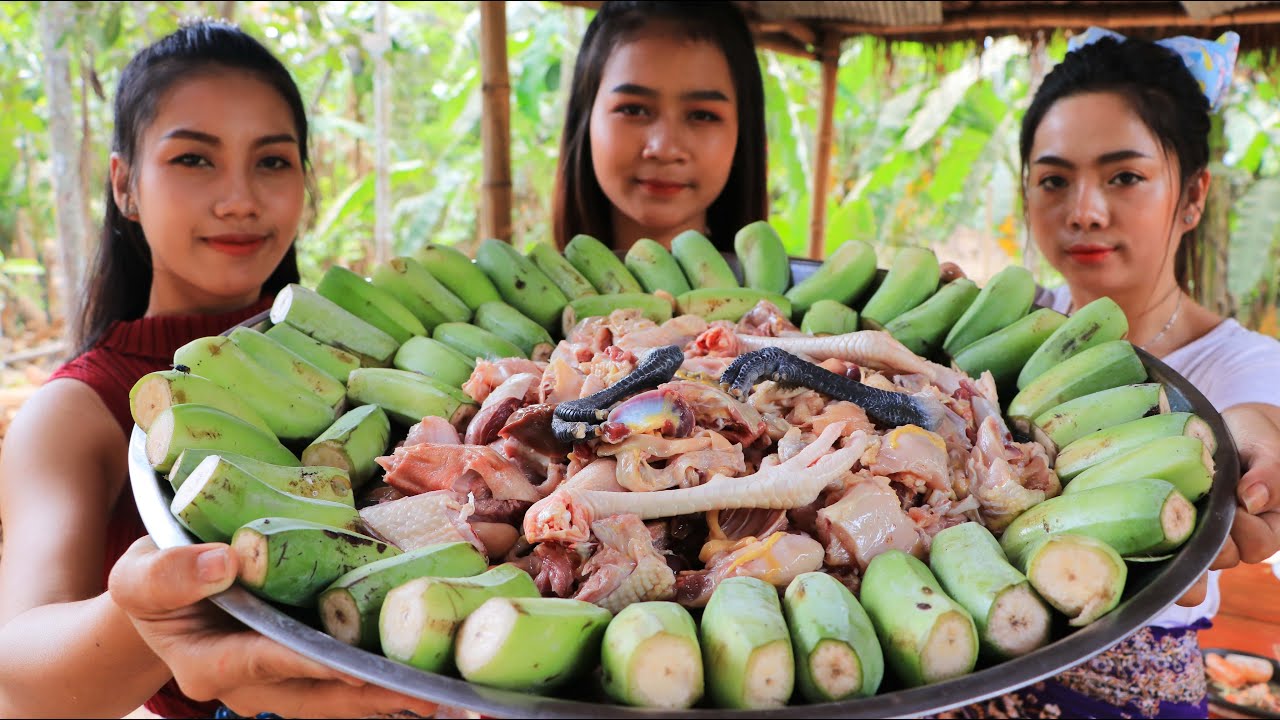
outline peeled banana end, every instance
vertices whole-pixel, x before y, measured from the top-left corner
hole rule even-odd
[[[808,659],[809,673],[816,690],[827,700],[837,700],[858,694],[862,688],[863,678],[861,663],[857,655],[848,644],[832,639],[828,639],[819,643]]]
[[[703,689],[702,663],[697,645],[684,638],[664,633],[652,637],[637,648],[630,667],[625,670],[624,697],[619,699],[629,704],[644,707],[671,709],[683,709],[691,707],[701,697]]]
[[[941,615],[930,632],[920,656],[921,674],[924,684],[930,684],[966,674],[972,671],[976,663],[978,644],[974,622],[961,611],[951,611]]]
[[[988,616],[986,636],[991,646],[1004,657],[1015,657],[1023,655],[1046,644],[1050,638],[1051,616],[1045,604],[1025,582],[1007,590],[995,600]]]

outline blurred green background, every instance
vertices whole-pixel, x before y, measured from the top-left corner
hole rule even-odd
[[[299,243],[305,283],[334,261],[361,270],[371,260],[374,213],[373,60],[368,49],[374,26],[374,2],[63,2],[69,31],[48,39],[50,5],[36,2],[0,3],[0,89],[6,110],[0,114],[0,314],[1,352],[32,344],[23,334],[47,340],[61,332],[59,297],[50,309],[50,277],[58,259],[53,168],[67,166],[80,179],[87,251],[97,239],[91,232],[101,214],[110,134],[110,103],[120,71],[132,53],[190,16],[227,15],[265,42],[295,73],[311,116],[318,209]],[[1018,193],[1017,129],[1033,83],[1034,48],[1015,36],[938,47],[861,37],[845,41],[840,64],[827,218],[827,248],[851,237],[869,240],[888,259],[892,246],[923,243],[982,282],[1004,265],[1023,262],[1026,249]],[[389,136],[393,252],[406,253],[429,241],[469,246],[477,241],[481,173],[479,15],[476,2],[394,2],[388,8],[393,106]],[[1276,57],[1243,54],[1223,118],[1227,152],[1214,180],[1229,183],[1232,202],[1227,280],[1242,322],[1275,335],[1280,218],[1280,79],[1266,72]],[[518,247],[550,240],[550,202],[566,91],[576,51],[591,11],[554,2],[507,2],[511,106],[514,242]],[[795,256],[806,253],[820,89],[820,66],[813,61],[762,50],[769,134],[771,220]],[[44,41],[66,57],[72,102],[56,110],[69,114],[77,130],[73,148],[51,148]],[[1065,53],[1065,40],[1055,36],[1044,47],[1039,67],[1050,68]],[[1052,269],[1028,257],[1041,283],[1056,282]]]

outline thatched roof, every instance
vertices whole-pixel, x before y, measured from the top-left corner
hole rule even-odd
[[[984,37],[1015,34],[1030,38],[1040,31],[1081,30],[1090,25],[1099,25],[1131,35],[1157,37],[1180,34],[1213,37],[1230,28],[1240,34],[1242,51],[1254,49],[1280,50],[1280,2],[1273,0],[1170,1],[1166,0],[924,0],[899,2],[739,0],[762,47],[817,58],[824,44],[855,35],[871,34],[890,40],[927,42],[982,41]],[[565,4],[598,8],[600,2],[592,0],[571,0]]]

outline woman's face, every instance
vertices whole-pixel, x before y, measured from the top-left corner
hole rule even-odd
[[[1025,199],[1030,229],[1040,250],[1069,283],[1075,296],[1126,295],[1154,289],[1173,277],[1173,260],[1180,235],[1195,224],[1186,222],[1178,207],[1180,191],[1176,158],[1167,153],[1150,130],[1119,94],[1099,92],[1071,96],[1056,102],[1044,116],[1033,137]]]
[[[706,230],[706,211],[727,184],[738,138],[737,97],[725,55],[711,43],[646,34],[615,48],[607,61],[591,113],[589,137],[594,174],[613,207],[614,244],[623,248],[642,236],[669,245],[671,237],[686,229]]]
[[[155,117],[141,135],[129,187],[129,169],[113,156],[112,175],[118,206],[128,207],[121,192],[128,192],[151,250],[153,269],[150,314],[230,310],[254,303],[262,285],[279,263],[296,236],[304,204],[305,181],[293,114],[276,89],[244,72],[201,73],[181,80],[159,100]]]

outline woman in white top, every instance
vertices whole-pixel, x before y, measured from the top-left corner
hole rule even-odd
[[[1247,470],[1237,488],[1238,510],[1231,537],[1213,568],[1264,560],[1280,545],[1280,344],[1196,303],[1187,293],[1186,258],[1194,250],[1192,232],[1202,217],[1211,175],[1207,171],[1209,114],[1229,81],[1237,39],[1229,32],[1218,44],[1183,37],[1152,43],[1090,28],[1044,80],[1024,117],[1020,139],[1027,224],[1037,246],[1068,284],[1044,293],[1038,301],[1067,314],[1104,294],[1116,301],[1128,317],[1130,341],[1161,359],[1196,386],[1223,415]],[[1153,622],[1112,649],[1056,677],[1001,698],[953,713],[970,717],[1205,717],[1207,713],[1205,676],[1195,630],[1207,626],[1218,605],[1216,577],[1208,577]]]

